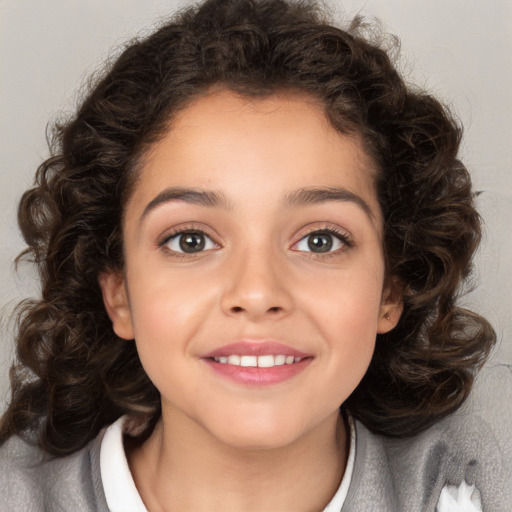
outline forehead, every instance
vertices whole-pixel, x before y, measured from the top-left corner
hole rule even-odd
[[[327,119],[322,105],[313,97],[296,93],[282,93],[260,98],[249,98],[227,90],[220,90],[194,100],[173,118],[166,133],[149,150],[141,162],[139,178],[133,195],[149,202],[164,187],[196,187],[208,189],[221,189],[228,195],[239,197],[260,191],[267,196],[288,194],[291,190],[303,187],[343,187],[364,197],[376,213],[378,209],[374,183],[374,168],[357,135],[349,136],[340,134]]]

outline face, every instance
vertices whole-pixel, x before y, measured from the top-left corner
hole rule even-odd
[[[135,339],[142,364],[161,394],[163,419],[191,421],[217,440],[237,446],[258,447],[284,446],[338,418],[338,408],[360,382],[371,360],[377,333],[393,329],[400,312],[399,305],[383,300],[384,264],[382,249],[382,220],[374,186],[374,172],[357,139],[341,135],[330,126],[318,104],[304,96],[278,95],[263,99],[246,99],[224,90],[198,99],[181,112],[166,135],[151,148],[143,163],[139,179],[127,204],[123,229],[126,267],[123,276],[112,273],[100,278],[107,309],[117,334],[128,340]]]

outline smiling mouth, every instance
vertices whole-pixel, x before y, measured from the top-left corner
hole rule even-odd
[[[272,368],[278,366],[291,365],[299,362],[305,358],[291,355],[286,355],[282,354],[278,355],[262,355],[258,356],[252,355],[241,355],[243,356],[232,354],[234,355],[214,357],[210,359],[217,363],[243,367]]]
[[[252,387],[268,386],[286,381],[302,373],[314,359],[313,355],[299,350],[288,345],[270,340],[256,340],[246,339],[222,346],[202,356],[201,359],[218,375],[240,385]]]
[[[286,381],[302,373],[309,365],[314,358],[310,356],[299,356],[279,354],[274,355],[268,354],[264,354],[259,356],[231,354],[227,355],[211,356],[203,359],[216,374],[228,379],[240,385],[252,387],[265,387]]]

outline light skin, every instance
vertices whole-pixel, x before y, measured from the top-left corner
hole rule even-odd
[[[190,510],[201,511],[321,510],[335,493],[344,472],[347,455],[347,429],[338,409],[361,380],[371,360],[377,333],[387,332],[397,324],[402,308],[384,289],[384,260],[382,250],[382,220],[374,184],[375,171],[356,137],[342,136],[330,125],[314,99],[296,94],[280,94],[261,99],[249,99],[221,90],[196,100],[178,114],[170,130],[153,146],[143,160],[138,181],[126,206],[124,224],[125,272],[100,275],[105,305],[118,336],[135,341],[145,371],[161,393],[162,417],[148,441],[128,449],[129,465],[142,498],[150,511]],[[303,369],[292,377],[268,386],[234,381],[211,369],[216,363],[205,356],[225,345],[243,340],[255,345],[271,340],[308,355]]]

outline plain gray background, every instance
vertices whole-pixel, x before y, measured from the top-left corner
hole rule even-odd
[[[463,299],[466,305],[488,317],[498,331],[499,345],[493,356],[495,360],[512,362],[512,174],[512,0],[359,0],[331,1],[341,21],[357,13],[379,17],[387,31],[399,35],[402,42],[401,68],[408,80],[430,90],[452,107],[464,124],[466,134],[461,155],[472,174],[476,190],[482,191],[478,201],[485,223],[485,240],[477,256],[475,282],[479,287]],[[11,310],[20,298],[38,294],[36,275],[24,265],[16,276],[13,266],[14,256],[24,248],[16,226],[16,208],[19,197],[32,182],[35,169],[46,156],[45,131],[48,121],[73,110],[87,76],[99,66],[111,52],[127,39],[148,29],[160,18],[170,15],[177,7],[190,4],[185,0],[0,0],[0,207],[1,211],[0,280],[0,304],[2,315],[2,335],[0,343],[0,410],[4,408],[8,388],[7,371],[13,355]]]

